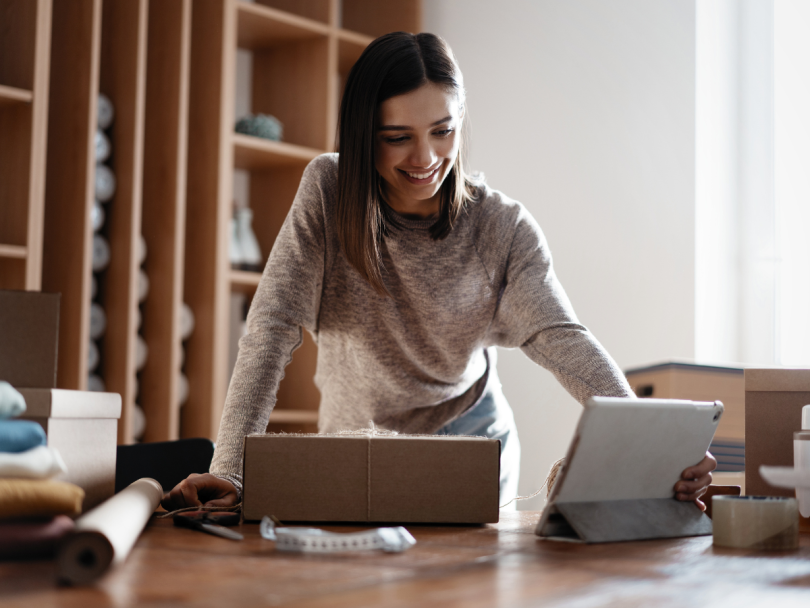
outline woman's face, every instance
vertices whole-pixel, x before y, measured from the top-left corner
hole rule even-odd
[[[456,93],[434,83],[429,83],[411,92],[388,99],[380,104],[375,147],[375,166],[383,181],[383,185],[386,201],[393,209],[402,214],[428,217],[437,213],[439,209],[439,189],[454,163],[458,152],[462,115]]]

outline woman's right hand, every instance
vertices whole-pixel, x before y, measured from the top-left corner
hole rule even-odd
[[[187,478],[176,485],[171,491],[164,494],[161,504],[166,511],[171,511],[187,507],[197,506],[216,507],[230,507],[236,505],[238,501],[238,494],[234,485],[228,481],[207,473],[205,474],[192,474]]]

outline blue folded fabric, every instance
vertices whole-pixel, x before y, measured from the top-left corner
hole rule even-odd
[[[18,416],[24,412],[26,408],[25,400],[22,395],[7,382],[0,380],[0,419],[11,418]]]
[[[46,445],[47,441],[46,435],[42,427],[37,422],[22,420],[0,420],[0,452],[8,452],[15,453],[22,452],[41,445]]]

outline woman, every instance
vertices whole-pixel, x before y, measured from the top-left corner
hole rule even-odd
[[[623,374],[595,338],[579,322],[553,271],[550,253],[540,227],[521,205],[466,174],[462,163],[465,95],[461,74],[449,47],[435,35],[397,32],[372,41],[350,72],[340,110],[340,154],[323,154],[307,166],[294,202],[273,248],[251,308],[224,411],[211,473],[191,476],[163,498],[166,509],[193,505],[228,506],[236,503],[241,493],[243,436],[264,432],[283,371],[307,329],[318,339],[317,384],[322,394],[319,423],[321,433],[367,427],[370,420],[377,426],[406,433],[475,434],[502,440],[501,498],[508,501],[516,495],[520,449],[512,413],[502,393],[495,363],[495,346],[519,347],[534,361],[553,372],[566,389],[582,403],[594,395],[633,397]],[[714,461],[708,454],[706,460],[686,471],[676,490],[681,500],[697,500],[710,482]]]

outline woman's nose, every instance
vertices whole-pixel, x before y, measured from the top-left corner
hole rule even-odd
[[[421,141],[417,141],[412,151],[410,162],[414,167],[425,168],[433,166],[437,158],[435,151],[429,141],[425,140]]]

